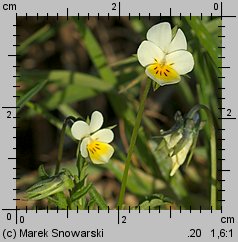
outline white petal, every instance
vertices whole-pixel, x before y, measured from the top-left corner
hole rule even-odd
[[[173,176],[181,165],[185,162],[187,156],[193,142],[193,139],[190,139],[188,143],[186,144],[182,150],[177,153],[179,154],[174,155],[172,158],[172,169],[170,173],[170,176]]]
[[[169,134],[165,136],[164,137],[164,138],[167,144],[168,149],[174,148],[174,147],[179,141],[182,137],[182,136],[181,132],[173,134]]]
[[[187,50],[187,43],[186,38],[184,34],[181,29],[178,29],[178,30],[170,45],[168,49],[168,53],[179,50]]]
[[[166,62],[167,64],[174,63],[171,67],[175,69],[180,75],[183,75],[189,72],[193,69],[194,65],[194,61],[193,57],[191,53],[185,50],[181,50],[170,53],[166,57]]]
[[[87,145],[88,145],[90,138],[84,138],[81,143],[80,148],[80,150],[82,157],[86,158],[87,157],[88,157]]]
[[[148,30],[147,35],[147,39],[157,45],[162,51],[167,52],[168,49],[171,42],[172,37],[172,33],[170,24],[167,22],[163,22],[165,23],[162,23],[155,25]]]
[[[145,70],[146,75],[152,79],[152,80],[156,82],[161,86],[173,84],[177,83],[181,80],[180,76],[177,78],[171,81],[166,81],[162,79],[160,79],[151,74],[147,69],[146,67],[146,72]]]
[[[164,54],[162,50],[153,43],[149,41],[143,41],[140,45],[137,51],[138,61],[139,59],[140,64],[145,67],[146,66],[150,64],[155,63],[155,58],[158,61],[162,60],[164,58]]]
[[[86,122],[82,121],[77,121],[72,125],[71,130],[72,135],[75,139],[80,140],[84,137],[90,134],[90,130],[89,126]]]
[[[98,111],[94,111],[91,116],[90,127],[90,133],[92,133],[98,130],[102,127],[103,121],[103,115]]]
[[[170,176],[173,176],[176,172],[180,166],[176,161],[173,161],[172,168],[171,173],[170,171]]]
[[[113,138],[114,138],[114,134],[111,129],[101,129],[91,136],[91,137],[93,140],[97,140],[101,142],[109,143],[112,142]]]

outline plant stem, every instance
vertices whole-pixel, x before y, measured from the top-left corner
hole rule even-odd
[[[121,208],[124,200],[125,193],[127,181],[128,174],[131,161],[131,159],[134,149],[136,141],[138,135],[138,131],[141,123],[143,113],[146,99],[151,85],[151,81],[152,80],[148,79],[143,93],[141,99],[138,112],[133,130],[130,142],[130,144],[126,160],[125,165],[124,171],[123,175],[121,188],[119,196],[118,203],[119,208]]]
[[[83,165],[84,161],[84,160],[80,153],[80,148],[81,142],[79,142],[77,147],[76,156],[76,160],[77,158],[76,162],[76,166],[78,171],[78,176],[80,180]]]
[[[212,115],[210,110],[207,106],[200,104],[198,105],[196,105],[189,113],[191,112],[192,113],[198,112],[200,110],[204,110],[206,113],[208,120],[209,128],[210,132],[210,136],[211,160],[211,183],[210,200],[210,204],[212,207],[212,208],[216,210],[217,208],[217,167],[216,148],[216,140],[215,129]]]
[[[70,116],[68,117],[64,120],[62,128],[60,134],[59,144],[58,153],[58,157],[55,170],[55,175],[57,175],[59,173],[61,161],[62,161],[63,152],[64,138],[67,125],[69,121],[75,121],[76,119],[74,117]]]
[[[78,145],[76,153],[76,157],[77,161],[76,160],[76,165],[78,172],[78,180],[77,187],[78,189],[84,187],[86,184],[87,170],[88,164],[85,158],[83,158],[81,154],[80,149],[81,142],[79,142]],[[86,198],[85,197],[81,197],[78,201],[78,204],[80,208],[85,208],[86,200]]]
[[[216,210],[217,208],[217,167],[216,148],[216,140],[215,129],[212,116],[210,110],[206,107],[205,109],[203,106],[203,108],[206,112],[208,117],[210,132],[211,137],[210,138],[211,156],[211,196],[211,204],[212,208]]]

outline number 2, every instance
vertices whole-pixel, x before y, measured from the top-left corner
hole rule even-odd
[[[231,115],[231,109],[227,109],[227,116],[230,117]]]
[[[116,3],[112,3],[112,10],[116,10]]]
[[[7,118],[11,118],[11,111],[7,111]]]
[[[122,223],[126,223],[126,216],[122,216]]]

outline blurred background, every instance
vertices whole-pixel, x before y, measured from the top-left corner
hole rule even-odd
[[[221,105],[218,99],[221,82],[217,77],[222,75],[217,67],[220,63],[221,49],[216,48],[221,45],[218,35],[220,30],[217,26],[221,24],[221,19],[204,17],[201,22],[199,17],[183,18],[176,17],[172,18],[147,17],[135,18],[121,17],[119,21],[117,17],[83,18],[69,18],[41,17],[18,17],[17,38],[17,65],[21,66],[17,69],[18,96],[22,97],[29,94],[33,88],[47,80],[47,83],[29,98],[19,113],[17,136],[17,154],[20,180],[17,181],[17,186],[20,190],[16,196],[22,200],[16,202],[19,208],[23,208],[27,205],[29,209],[37,205],[39,208],[48,205],[46,200],[38,202],[24,200],[24,191],[39,179],[37,171],[39,165],[44,164],[47,170],[52,173],[56,164],[60,129],[64,119],[70,115],[85,119],[95,110],[102,112],[105,118],[104,127],[116,124],[114,146],[116,150],[112,160],[107,165],[97,166],[90,164],[88,179],[93,182],[110,207],[115,207],[120,189],[120,182],[124,167],[124,163],[134,122],[138,107],[140,94],[143,90],[146,80],[143,69],[139,64],[135,55],[140,44],[146,37],[146,33],[150,27],[157,23],[166,21],[170,22],[172,27],[176,25],[182,29],[188,41],[189,49],[195,57],[195,69],[177,85],[161,87],[158,91],[151,90],[147,100],[142,123],[130,172],[125,203],[131,206],[136,206],[153,194],[161,194],[171,199],[174,209],[178,209],[180,205],[187,210],[191,205],[193,209],[209,209],[210,165],[209,131],[207,125],[200,134],[194,155],[189,167],[184,171],[185,165],[178,174],[172,179],[164,175],[163,168],[159,165],[158,158],[151,147],[151,143],[157,141],[153,137],[160,135],[160,129],[169,129],[174,123],[174,115],[178,109],[184,114],[190,110],[194,105],[199,103],[207,105],[212,112],[217,130],[222,125],[218,119]],[[77,143],[72,139],[69,128],[65,140],[63,159],[63,166],[75,172],[75,158]],[[221,138],[218,130],[217,137]]]

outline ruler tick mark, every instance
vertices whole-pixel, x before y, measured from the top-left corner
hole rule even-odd
[[[236,120],[236,117],[220,117],[217,119],[228,120]]]
[[[120,222],[120,214],[119,205],[117,209],[118,213],[118,225]]]

